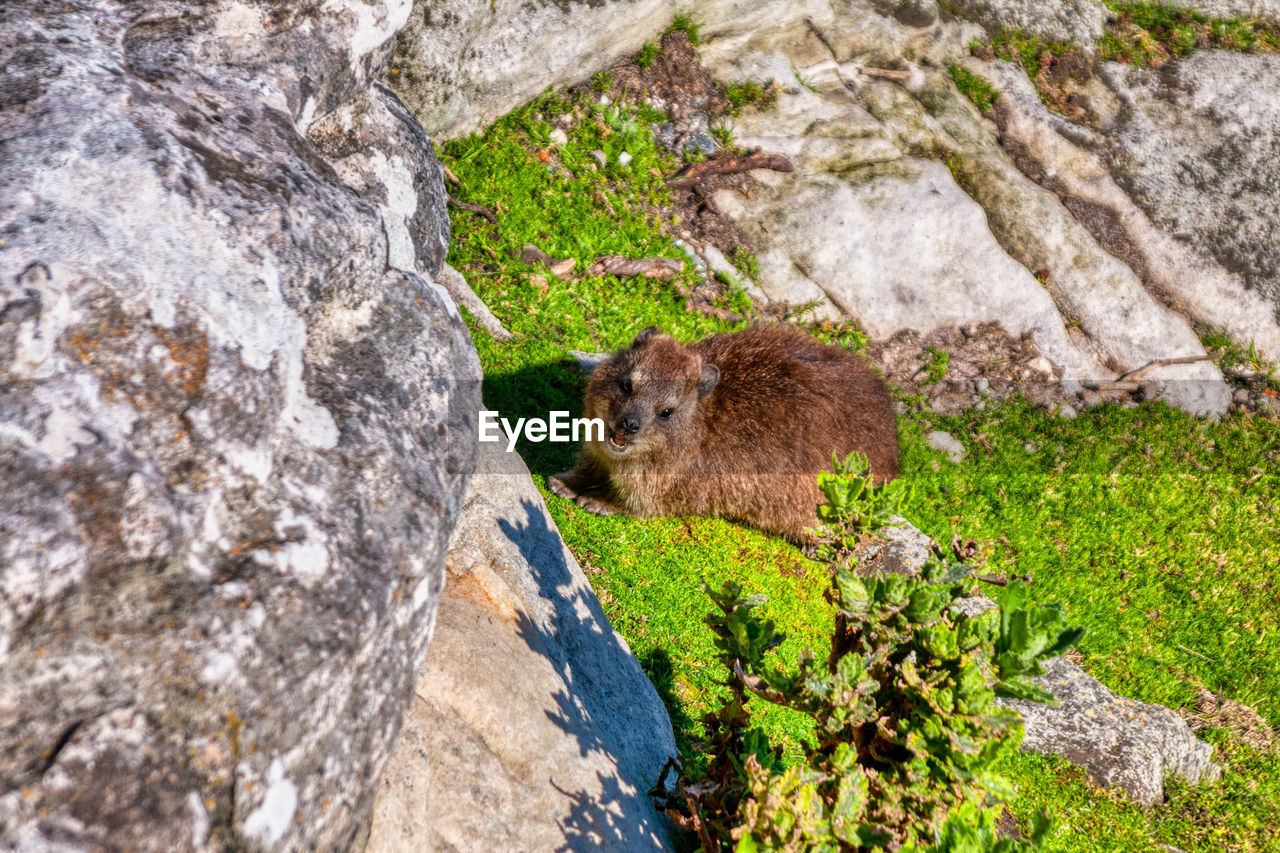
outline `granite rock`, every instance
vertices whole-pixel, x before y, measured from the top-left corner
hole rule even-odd
[[[480,460],[447,559],[448,579],[440,605],[438,623],[398,745],[380,785],[368,850],[372,853],[423,850],[669,850],[671,826],[646,796],[676,745],[664,706],[626,643],[612,628],[577,561],[564,545],[520,456],[505,451],[506,441],[481,444]]]
[[[433,622],[447,543],[475,457],[479,366],[454,305],[432,279],[447,243],[443,188],[430,143],[395,98],[371,83],[410,4],[336,0],[292,8],[263,3],[30,2],[5,5],[0,28],[0,482],[0,846],[24,849],[343,849],[358,842],[372,806],[371,785],[391,749]],[[341,153],[307,131],[341,113],[352,133]]]

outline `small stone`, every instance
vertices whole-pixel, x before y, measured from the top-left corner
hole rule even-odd
[[[929,447],[944,452],[953,463],[959,463],[965,458],[966,452],[963,444],[946,431],[935,430],[927,434],[926,443]]]
[[[989,390],[990,384],[986,378],[979,378],[974,380],[973,385],[974,391],[979,394],[984,394]]]
[[[618,156],[618,165],[625,167],[633,160],[632,156],[629,152],[623,151]]]
[[[711,136],[702,132],[689,133],[682,141],[681,146],[683,151],[690,153],[698,153],[709,156],[715,153],[718,148],[717,144]]]
[[[1248,403],[1250,396],[1249,391],[1245,389],[1237,389],[1233,394],[1233,402],[1240,405]]]
[[[1052,363],[1044,356],[1038,356],[1027,363],[1027,365],[1033,371],[1040,373],[1050,378],[1054,377],[1054,369]]]
[[[1100,404],[1104,401],[1102,395],[1097,391],[1090,389],[1085,389],[1080,393],[1081,400],[1084,406],[1089,407],[1095,406]]]
[[[607,164],[607,156],[604,151],[597,149],[589,152],[589,154],[598,164],[603,169]]]
[[[550,132],[549,137],[550,142],[555,145],[565,145],[568,141],[568,137],[565,131],[559,128],[555,128]]]
[[[1077,412],[1075,408],[1069,404],[1064,404],[1057,409],[1057,417],[1064,419],[1072,419],[1077,416]]]
[[[549,266],[550,272],[558,278],[562,278],[571,273],[576,266],[577,260],[571,257],[555,262]]]

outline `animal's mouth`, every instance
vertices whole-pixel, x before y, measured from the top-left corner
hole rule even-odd
[[[628,443],[628,438],[624,432],[620,429],[615,431],[607,437],[606,441],[609,448],[616,452],[622,452],[626,450]]]

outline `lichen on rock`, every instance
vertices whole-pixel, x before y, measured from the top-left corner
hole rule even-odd
[[[391,94],[369,87],[411,5],[334,1],[304,8],[225,3],[180,8],[106,3],[30,4],[0,21],[8,97],[0,105],[0,286],[3,521],[0,622],[0,837],[6,845],[116,846],[161,850],[269,846],[279,849],[343,847],[360,833],[372,802],[364,780],[385,762],[432,625],[446,545],[474,459],[479,371],[468,335],[450,299],[432,281],[447,243],[443,187],[430,142]],[[337,111],[360,127],[354,157],[395,167],[359,169],[306,134]]]

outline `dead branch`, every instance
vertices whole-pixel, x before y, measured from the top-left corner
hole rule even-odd
[[[908,81],[912,76],[910,71],[905,71],[872,67],[862,67],[861,73],[868,76],[897,81],[902,82]]]
[[[492,223],[497,224],[497,217],[493,210],[485,206],[461,201],[449,195],[447,197],[448,203],[463,210],[477,214],[483,217]]]
[[[1203,355],[1191,356],[1161,359],[1153,361],[1144,366],[1120,376],[1117,381],[1123,382],[1136,379],[1150,371],[1164,366],[1212,360],[1216,357],[1207,353]]]
[[[711,175],[739,173],[756,169],[768,169],[785,173],[794,171],[795,167],[788,159],[779,155],[772,155],[756,152],[750,154],[705,161],[693,164],[684,169],[673,179],[668,181],[668,185],[674,188],[688,187]]]
[[[684,262],[677,259],[657,257],[633,259],[618,255],[599,256],[587,271],[587,275],[599,275],[610,274],[624,278],[639,276],[662,281],[670,281],[684,270]]]

